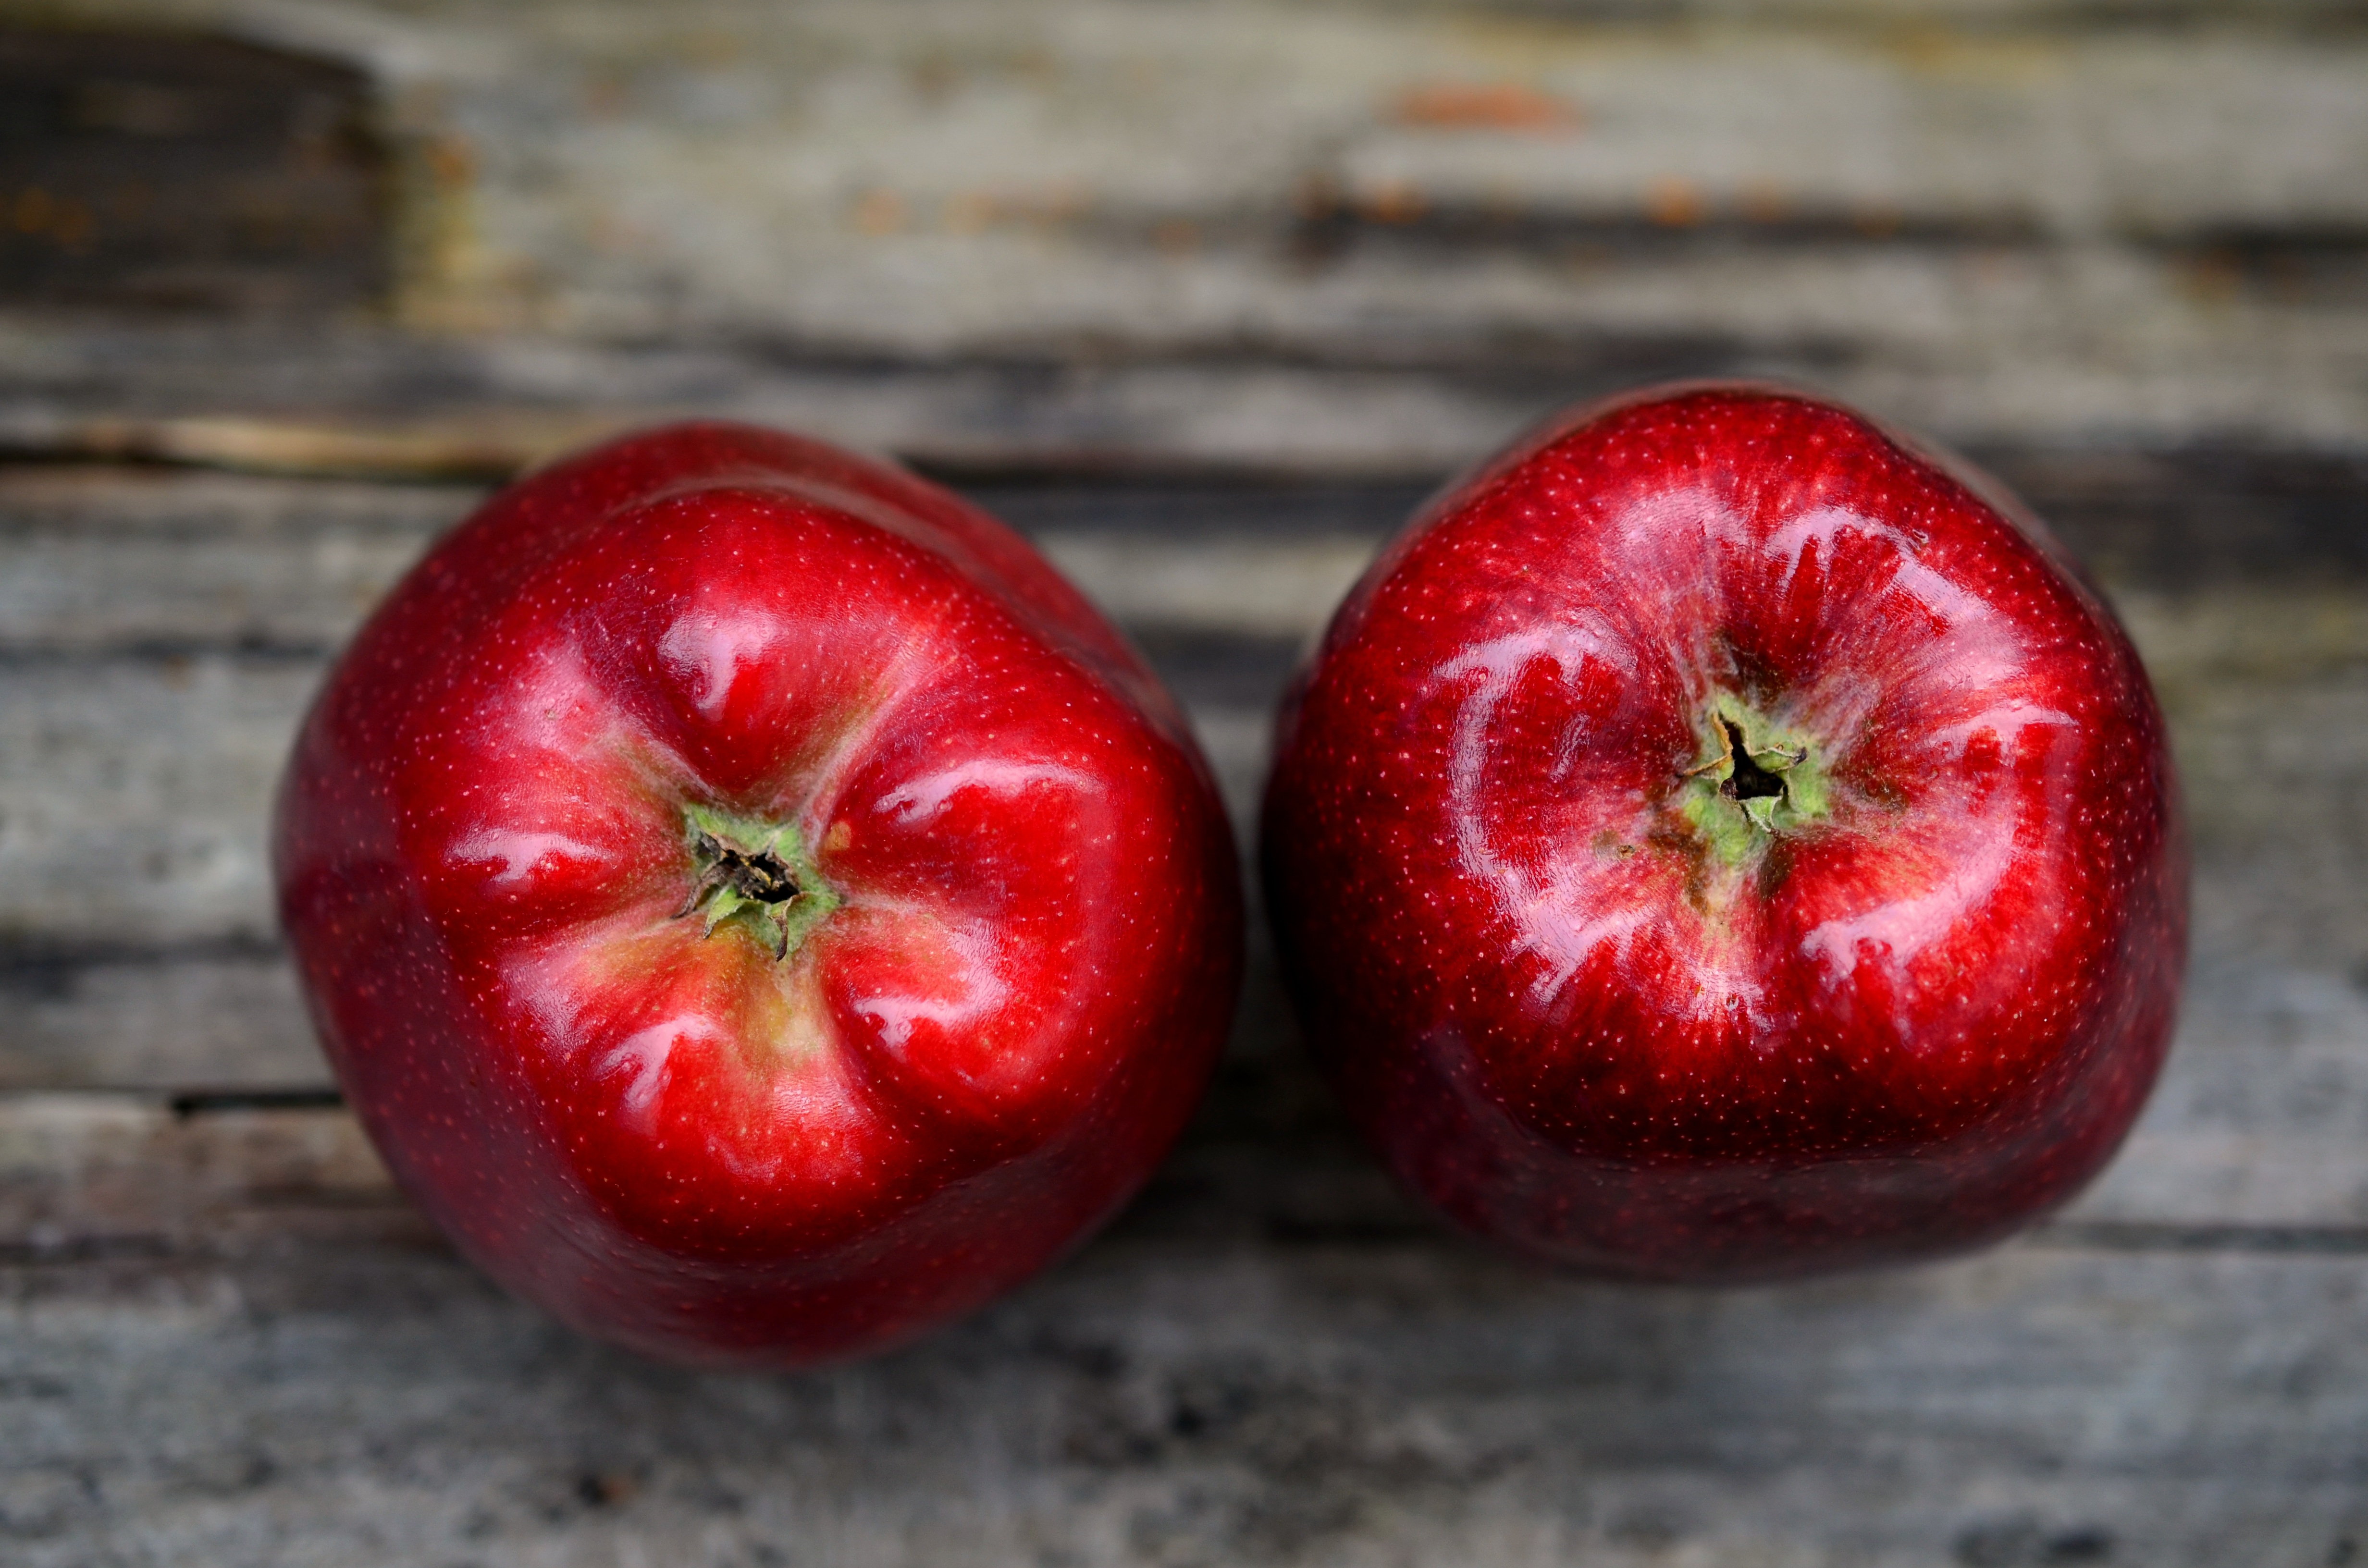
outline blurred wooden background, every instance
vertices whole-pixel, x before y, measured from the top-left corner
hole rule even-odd
[[[605,0],[6,0],[0,26],[0,1559],[12,1563],[2214,1564],[2368,1563],[2368,10],[2353,0],[971,0],[640,6]],[[1788,376],[1972,449],[2022,489],[2093,562],[2139,637],[2174,721],[2199,846],[2194,979],[2173,1065],[2121,1161],[2066,1214],[1987,1256],[1883,1277],[1712,1295],[1543,1278],[1461,1244],[1398,1199],[1349,1140],[1298,1051],[1260,936],[1234,1048],[1186,1146],[1132,1212],[1075,1259],[966,1325],[885,1360],[798,1378],[687,1375],[584,1343],[486,1286],[401,1200],[338,1105],[296,1004],[268,907],[262,819],[287,736],[328,657],[426,541],[518,465],[609,428],[678,413],[738,414],[904,454],[1022,526],[1146,648],[1190,707],[1247,830],[1273,694],[1362,561],[1430,485],[1555,404],[1656,376]]]

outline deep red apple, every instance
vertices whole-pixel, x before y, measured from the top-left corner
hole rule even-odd
[[[1562,416],[1429,507],[1375,562],[1338,613],[1281,718],[1262,835],[1270,903],[1303,1025],[1358,1126],[1405,1183],[1463,1225],[1537,1257],[1594,1272],[1672,1280],[1745,1280],[1951,1251],[1994,1239],[2067,1197],[2105,1163],[2135,1116],[2166,1051],[2184,958],[2187,858],[2162,721],[2138,658],[2111,614],[2041,526],[1990,480],[1827,402],[1748,384],[1655,390]]]
[[[489,1274],[582,1329],[671,1358],[787,1365],[873,1349],[968,1310],[1032,1272],[1110,1216],[1163,1156],[1200,1095],[1227,1025],[1239,966],[1239,886],[1223,809],[1181,714],[1137,656],[1020,539],[968,504],[901,471],[783,434],[709,423],[628,437],[536,474],[499,494],[427,556],[359,635],[303,727],[279,799],[276,850],[283,918],[316,1020],[346,1092],[401,1183]]]

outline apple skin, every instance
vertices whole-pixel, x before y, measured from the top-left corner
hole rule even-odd
[[[791,1367],[879,1349],[970,1310],[1038,1269],[1110,1217],[1153,1171],[1195,1107],[1231,1019],[1242,945],[1237,864],[1212,778],[1178,710],[1137,655],[1022,540],[969,504],[891,466],[753,426],[695,423],[623,438],[534,474],[498,494],[433,550],[360,631],[304,722],[279,798],[275,853],[282,916],[314,1018],[347,1095],[397,1178],[469,1256],[506,1286],[587,1333],[677,1361]]]
[[[1743,1282],[1962,1251],[2001,1236],[2064,1200],[2104,1165],[2135,1119],[2166,1054],[2185,957],[2188,861],[2176,783],[2158,707],[2130,641],[2057,543],[1992,480],[1829,402],[1759,384],[1697,383],[1652,390],[1562,415],[1429,506],[1363,575],[1285,701],[1264,812],[1261,861],[1286,975],[1304,1029],[1352,1119],[1403,1184],[1464,1227],[1531,1257],[1590,1274],[1679,1282]]]

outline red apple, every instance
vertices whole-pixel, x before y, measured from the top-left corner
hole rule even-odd
[[[350,1100],[397,1177],[469,1256],[503,1283],[584,1330],[670,1358],[786,1365],[871,1350],[964,1312],[1031,1273],[1110,1216],[1162,1158],[1204,1085],[1228,1021],[1239,965],[1239,891],[1227,824],[1183,717],[1138,657],[1020,539],[965,502],[894,468],[760,428],[703,423],[632,437],[539,472],[496,496],[416,567],[345,654],[302,729],[279,799],[276,850],[283,918],[319,1029]]]
[[[2187,859],[2163,722],[2139,660],[2108,609],[2040,525],[1990,480],[1832,403],[1769,387],[1710,384],[1661,389],[1564,415],[1429,507],[1376,562],[1339,611],[1282,716],[1262,836],[1270,904],[1302,1022],[1353,1119],[1405,1184],[1468,1228],[1536,1257],[1593,1272],[1668,1280],[1745,1280],[1962,1249],[1997,1237],[2066,1198],[2103,1165],[2134,1119],[2166,1051],[2184,958]]]

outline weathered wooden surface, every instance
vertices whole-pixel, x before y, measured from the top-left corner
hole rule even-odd
[[[869,1563],[2361,1564],[2368,1549],[2368,14],[2349,0],[1360,0],[604,6],[583,0],[17,0],[1,22],[164,29],[134,51],[79,41],[67,126],[25,140],[23,97],[1,106],[0,444],[0,1560],[12,1563]],[[580,1341],[484,1284],[392,1189],[321,1065],[272,927],[261,832],[280,751],[325,663],[385,585],[496,475],[620,423],[700,412],[768,419],[917,458],[1022,526],[1143,644],[1188,704],[1247,829],[1275,691],[1348,580],[1432,483],[1553,405],[1652,376],[1738,371],[1801,377],[1982,451],[2083,550],[2127,616],[2163,691],[2188,783],[2198,851],[2194,977],[2170,1070],[2121,1159],[2065,1214],[1987,1257],[1883,1277],[1725,1294],[1612,1289],[1531,1274],[1442,1233],[1359,1153],[1299,1051],[1261,935],[1229,1055],[1184,1146],[1110,1234],[969,1324],[872,1364],[791,1378],[679,1374]],[[148,69],[176,27],[311,53],[272,81],[366,85],[365,148],[387,171],[382,255],[222,252],[203,313],[137,316],[43,309],[13,277],[72,294],[57,158],[178,158],[196,189],[310,144],[294,94],[239,148],[203,145],[205,55]],[[154,240],[97,226],[77,242],[128,267]]]
[[[2169,703],[2197,810],[2197,975],[2173,1067],[2138,1133],[2100,1187],[2032,1237],[1981,1260],[1859,1281],[1710,1297],[1558,1282],[1482,1256],[1414,1212],[1353,1149],[1302,1062],[1262,956],[1226,1071],[1184,1149],[1112,1236],[970,1325],[877,1364],[791,1379],[678,1375],[581,1343],[480,1283],[396,1195],[325,1084],[269,928],[259,837],[272,770],[308,688],[364,605],[474,490],[83,468],[0,472],[0,1532],[17,1561],[947,1562],[2331,1563],[2368,1540],[2368,1389],[2351,1348],[2368,1296],[2368,1033],[2358,734],[2368,733],[2368,575],[2342,568],[2351,531],[2328,525],[2326,479],[2223,485],[2215,512],[2243,559],[2150,547],[2126,523],[2149,475],[2210,518],[2215,497],[2174,464],[2008,457],[2112,575]],[[1420,491],[1411,484],[1081,481],[976,485],[1121,616],[1188,700],[1246,812],[1272,692],[1349,576]]]
[[[63,303],[315,311],[366,301],[386,284],[384,155],[369,129],[370,81],[354,66],[213,39],[0,29],[0,295]]]
[[[1257,458],[1415,456],[1428,466],[1486,447],[1506,414],[1638,377],[1741,369],[1806,378],[1960,439],[2180,443],[2204,437],[2348,448],[2368,439],[2368,30],[2352,3],[2092,5],[2081,0],[1812,0],[1757,10],[1714,3],[1292,5],[1277,0],[851,0],[794,6],[729,0],[648,7],[564,0],[17,0],[33,21],[217,28],[366,74],[393,194],[385,320],[480,343],[445,355],[299,333],[295,377],[276,350],[164,344],[114,387],[220,405],[225,375],[246,403],[334,403],[374,352],[415,402],[722,403],[823,420],[850,435],[992,453],[1024,445]],[[0,332],[0,371],[20,387],[67,369],[77,345],[24,329]],[[885,368],[968,369],[916,387]]]

